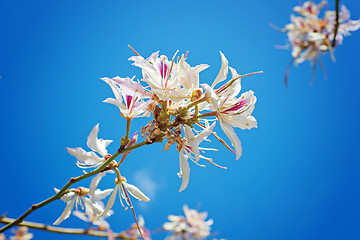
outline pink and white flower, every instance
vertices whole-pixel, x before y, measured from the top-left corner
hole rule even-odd
[[[127,119],[131,119],[139,117],[147,117],[151,114],[147,111],[147,107],[151,100],[146,101],[143,99],[151,97],[151,94],[146,91],[140,83],[133,81],[133,79],[116,77],[112,79],[106,77],[100,79],[108,84],[111,88],[116,98],[107,98],[104,102],[113,104],[117,106],[120,110],[122,116]]]
[[[165,55],[159,56],[159,52],[154,52],[149,58],[145,59],[140,56],[134,56],[128,59],[134,61],[133,65],[142,68],[143,74],[143,81],[147,82],[151,88],[151,91],[163,100],[170,100],[173,102],[179,102],[185,99],[190,100],[194,90],[199,88],[199,73],[210,66],[202,64],[192,67],[186,62],[186,56],[182,55],[179,62],[175,63],[174,61],[175,55],[171,63]]]

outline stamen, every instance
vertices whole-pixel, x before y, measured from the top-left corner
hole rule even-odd
[[[128,43],[128,47],[138,56],[140,56],[139,52],[138,54]]]
[[[206,160],[217,167],[221,168],[222,169],[227,169],[227,167],[224,167],[219,165],[214,162],[213,162],[211,158],[207,159],[208,158],[203,158]]]
[[[165,82],[165,88],[167,88],[168,81],[173,67],[175,57],[179,51],[180,50],[177,50],[172,59],[170,70],[167,76],[167,78]]]
[[[216,137],[214,138],[218,138],[216,139],[218,140],[227,148],[232,152],[235,154],[237,153],[229,147],[226,142],[217,135],[216,132],[212,132],[212,135]],[[196,123],[197,125],[203,127],[205,130],[205,126],[200,123]]]
[[[243,77],[244,77],[257,74],[262,73],[264,72],[262,71],[257,71],[259,72],[255,72],[247,74],[241,75],[233,79],[232,79],[223,85],[218,89],[214,92],[217,94],[221,93],[222,92],[229,87],[230,87],[230,86],[234,81]]]
[[[133,213],[133,215],[135,219],[137,227],[142,238],[144,239],[144,237],[141,231],[138,221],[136,216],[135,211],[132,204],[128,194],[126,190],[126,189],[123,184],[121,185],[123,190],[125,193],[128,200],[130,204],[129,204],[131,209]]]

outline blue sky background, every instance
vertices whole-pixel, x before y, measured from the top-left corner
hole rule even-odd
[[[219,152],[208,153],[217,163],[227,166],[229,170],[223,170],[206,163],[206,169],[191,163],[190,184],[185,191],[178,193],[181,181],[176,174],[179,170],[178,155],[175,146],[163,153],[164,144],[155,144],[132,152],[123,164],[122,174],[151,198],[151,202],[145,204],[134,201],[137,214],[144,216],[148,227],[152,230],[160,228],[170,214],[182,214],[183,204],[206,212],[214,219],[213,236],[218,238],[252,240],[257,239],[298,240],[303,239],[360,239],[360,170],[359,137],[360,133],[359,54],[360,31],[344,39],[344,44],[335,50],[336,63],[332,62],[328,54],[322,57],[329,78],[325,81],[319,67],[316,73],[314,84],[310,86],[311,68],[307,62],[292,68],[289,77],[289,90],[285,89],[283,78],[286,66],[290,60],[290,51],[275,49],[275,44],[286,44],[286,35],[269,28],[269,22],[281,27],[290,22],[290,14],[299,1],[227,1],[37,1],[1,0],[0,5],[0,45],[1,175],[0,214],[7,212],[9,217],[17,217],[32,205],[54,194],[53,187],[60,188],[71,177],[80,175],[82,171],[75,166],[75,159],[66,152],[66,146],[86,148],[86,138],[95,124],[100,123],[100,137],[115,140],[109,147],[109,152],[115,152],[124,133],[125,122],[115,106],[101,102],[112,95],[110,88],[98,78],[120,76],[141,76],[141,71],[127,60],[134,53],[126,46],[130,44],[145,57],[158,50],[171,57],[177,49],[182,53],[189,51],[188,62],[193,66],[204,63],[211,66],[200,74],[200,81],[211,83],[220,69],[220,50],[225,54],[231,66],[243,74],[263,70],[263,74],[242,79],[243,91],[253,90],[258,98],[254,114],[258,122],[258,128],[244,131],[236,129],[244,150],[243,156],[236,162],[234,155],[213,139],[207,146],[219,148]],[[57,201],[33,213],[26,220],[52,224],[58,217],[66,205],[61,201]],[[109,220],[114,231],[124,230],[134,221],[130,210],[125,211],[117,201],[114,215]],[[90,237],[66,236],[32,230],[36,239],[91,239]],[[351,11],[352,19],[360,18],[360,1],[341,1]],[[69,227],[87,227],[84,223],[72,216],[60,226]],[[147,123],[149,119],[138,119],[131,127],[133,133]],[[114,179],[109,175],[101,184],[101,188],[111,188]],[[165,233],[153,235],[153,239],[164,239]],[[220,136],[225,137],[218,125],[216,130]],[[334,9],[334,1],[330,1],[330,9]],[[82,184],[88,186],[89,180]]]

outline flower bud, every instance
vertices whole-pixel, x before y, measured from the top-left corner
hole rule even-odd
[[[78,196],[84,196],[88,194],[90,193],[88,192],[90,192],[88,188],[80,187],[76,188],[76,190],[78,192],[76,192]]]
[[[192,92],[191,101],[193,101],[193,102],[199,99],[201,96],[203,92],[201,88],[198,88],[196,89]]]

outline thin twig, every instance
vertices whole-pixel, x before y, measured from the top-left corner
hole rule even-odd
[[[334,35],[332,43],[332,47],[335,47],[336,45],[336,36],[338,31],[339,23],[339,4],[340,0],[336,0],[336,19],[335,28]]]
[[[28,210],[17,219],[14,221],[8,224],[0,229],[0,233],[1,233],[16,225],[20,224],[26,217],[34,211],[60,198],[69,187],[75,183],[92,176],[103,171],[109,164],[112,161],[121,154],[128,152],[134,149],[151,143],[150,143],[146,140],[142,142],[134,145],[125,149],[120,149],[100,166],[96,169],[83,175],[74,178],[70,178],[70,179],[61,189],[58,193],[51,197],[37,204],[33,204]]]

